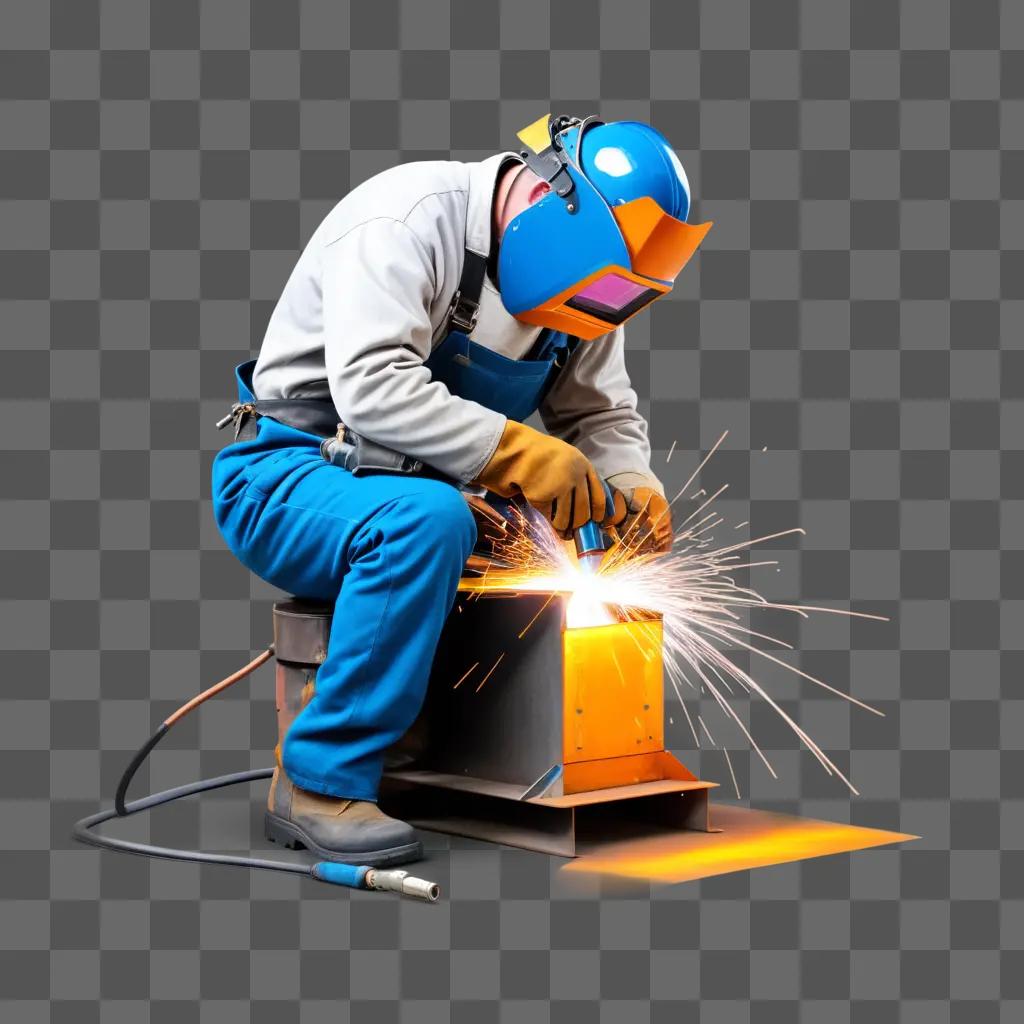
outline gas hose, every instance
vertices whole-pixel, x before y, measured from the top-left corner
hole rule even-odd
[[[435,903],[441,892],[436,883],[413,877],[403,870],[383,869],[326,861],[298,863],[151,845],[103,835],[93,830],[111,819],[127,817],[188,796],[271,777],[274,767],[247,770],[201,780],[151,794],[126,803],[127,790],[134,776],[152,751],[175,723],[207,700],[249,675],[273,657],[274,649],[272,645],[245,666],[191,699],[166,718],[134,756],[121,777],[116,792],[114,806],[76,821],[71,834],[73,839],[91,846],[155,858],[246,867],[306,875],[319,881],[353,888],[395,892]]]

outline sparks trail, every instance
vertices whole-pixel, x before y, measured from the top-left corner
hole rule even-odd
[[[792,646],[745,623],[753,609],[809,616],[810,612],[886,621],[885,617],[847,610],[768,601],[752,587],[739,584],[735,575],[757,567],[777,565],[776,561],[750,560],[746,552],[754,546],[805,531],[797,527],[714,548],[711,532],[725,521],[711,507],[728,485],[709,493],[704,488],[690,489],[728,434],[722,434],[668,505],[683,501],[698,503],[676,528],[671,553],[652,557],[641,549],[646,536],[638,521],[620,535],[595,575],[580,572],[570,546],[559,540],[545,520],[530,508],[513,506],[504,539],[496,543],[491,568],[480,577],[463,580],[463,588],[476,597],[491,593],[571,594],[565,619],[569,628],[607,624],[619,621],[649,622],[652,611],[662,617],[664,670],[682,708],[696,745],[700,748],[702,731],[713,746],[715,742],[701,715],[691,716],[684,693],[689,690],[692,699],[707,695],[742,734],[773,777],[777,777],[770,762],[729,699],[739,696],[763,700],[788,726],[829,774],[835,774],[855,794],[854,785],[806,732],[753,677],[730,657],[731,650],[768,662],[867,711],[881,715],[878,710],[774,655],[770,648],[792,651]],[[736,786],[732,762],[727,763]]]
[[[506,652],[502,652],[481,681],[476,688],[476,692],[478,693],[496,669],[504,657]]]
[[[457,689],[462,682],[479,666],[479,661],[473,663],[473,664],[454,685],[453,689]]]

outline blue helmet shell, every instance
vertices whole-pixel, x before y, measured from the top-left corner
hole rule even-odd
[[[577,162],[608,204],[614,206],[642,197],[653,198],[665,213],[679,220],[686,221],[690,206],[690,188],[684,168],[665,137],[651,126],[635,121],[624,121],[597,125],[585,131],[582,146],[582,160],[576,150],[579,139],[578,128],[566,133],[564,146],[571,158]]]
[[[630,267],[629,252],[610,208],[644,196],[653,199],[667,215],[685,221],[690,209],[690,189],[683,166],[663,135],[648,125],[633,121],[591,125],[584,133],[580,154],[578,125],[561,135],[561,142],[570,160],[566,170],[575,184],[576,213],[568,213],[566,202],[551,191],[508,223],[500,244],[498,273],[502,303],[512,316],[535,308],[610,264]]]

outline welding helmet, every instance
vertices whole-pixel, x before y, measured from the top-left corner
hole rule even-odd
[[[675,279],[699,245],[712,224],[691,225],[686,222],[690,207],[690,190],[684,168],[665,137],[647,124],[631,121],[606,123],[593,116],[583,119],[547,114],[516,134],[525,148],[520,154],[530,169],[551,185],[550,191],[510,221],[502,235],[498,258],[498,281],[505,310],[524,323],[556,329],[589,341],[608,332],[671,290]]]

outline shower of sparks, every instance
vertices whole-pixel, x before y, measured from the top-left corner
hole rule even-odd
[[[675,528],[672,552],[656,556],[643,551],[639,521],[621,534],[594,575],[580,570],[570,545],[559,539],[546,521],[527,506],[513,507],[503,538],[496,538],[493,561],[480,577],[463,579],[462,588],[473,598],[489,593],[567,594],[566,628],[578,628],[625,621],[652,622],[652,613],[663,621],[663,665],[697,746],[702,746],[701,731],[717,747],[703,716],[696,715],[700,733],[683,695],[710,697],[726,718],[734,722],[773,778],[778,775],[729,699],[741,693],[763,701],[782,719],[830,775],[835,774],[854,793],[858,793],[849,779],[753,676],[733,661],[728,652],[735,650],[766,661],[877,716],[883,713],[778,657],[769,649],[792,650],[793,646],[743,624],[752,609],[794,613],[806,619],[811,612],[887,621],[884,617],[832,608],[805,606],[770,601],[737,581],[736,574],[776,562],[751,560],[748,551],[756,545],[805,531],[794,528],[715,548],[712,531],[725,521],[711,506],[729,485],[723,485],[709,495],[704,488],[688,492],[728,433],[723,433],[669,504],[685,500],[697,505]],[[738,795],[739,790],[729,753],[722,748]]]

